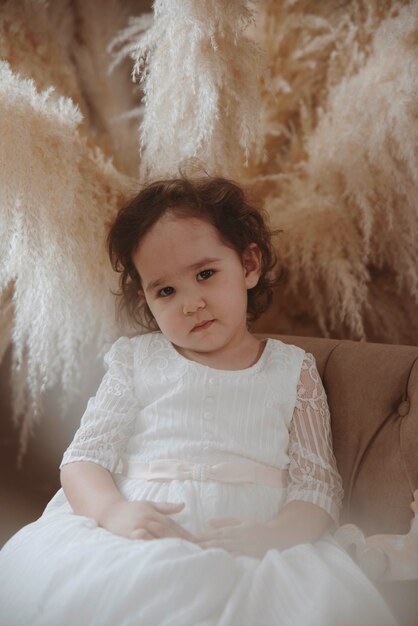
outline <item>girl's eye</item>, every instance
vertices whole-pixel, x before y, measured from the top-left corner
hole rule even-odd
[[[214,274],[214,270],[210,269],[209,269],[201,271],[197,275],[197,277],[201,276],[203,280],[207,280],[209,278]]]
[[[157,294],[158,297],[166,297],[170,295],[174,291],[172,287],[165,287],[158,291]],[[169,291],[169,293],[166,292]]]

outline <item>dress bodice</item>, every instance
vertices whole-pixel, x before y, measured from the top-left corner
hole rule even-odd
[[[193,461],[214,462],[248,459],[282,468],[289,463],[287,452],[289,437],[288,431],[296,399],[296,389],[304,354],[303,350],[269,338],[257,363],[245,370],[218,370],[187,359],[178,353],[169,341],[159,332],[136,338],[134,366],[134,396],[138,403],[131,436],[125,454],[132,456],[139,455],[146,461],[158,458],[179,458]]]
[[[100,464],[111,472],[118,473],[122,464],[140,460],[145,462],[160,459],[178,459],[209,464],[248,460],[289,471],[292,481],[289,487],[289,498],[312,501],[313,490],[318,504],[325,507],[336,520],[341,499],[341,484],[332,451],[329,416],[325,393],[312,356],[299,348],[271,338],[267,339],[261,356],[253,366],[240,370],[220,370],[184,358],[160,331],[130,338],[122,337],[115,342],[105,357],[107,371],[95,396],[89,401],[79,429],[65,454],[61,465],[76,460],[89,460]]]

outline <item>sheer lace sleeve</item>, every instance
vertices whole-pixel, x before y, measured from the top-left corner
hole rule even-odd
[[[134,428],[135,411],[137,406],[133,391],[133,353],[132,342],[126,337],[121,337],[112,346],[103,359],[107,370],[95,396],[90,398],[78,429],[71,444],[65,452],[60,467],[68,463],[76,461],[89,461],[97,463],[110,471],[115,471],[119,459]]]
[[[302,367],[297,389],[297,398],[289,433],[289,482],[286,502],[301,500],[313,503],[326,510],[337,525],[343,496],[342,483],[340,476],[337,470],[335,458],[332,449],[332,438],[330,424],[330,415],[325,391],[312,354],[306,352]]]

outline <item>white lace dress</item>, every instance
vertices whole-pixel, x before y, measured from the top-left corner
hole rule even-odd
[[[210,518],[232,517],[247,521],[265,522],[275,517],[286,502],[297,500],[309,501],[325,509],[337,524],[343,491],[332,451],[329,409],[313,356],[297,347],[269,338],[259,360],[252,367],[237,371],[217,370],[184,358],[160,332],[128,339],[123,337],[114,343],[104,360],[108,369],[94,398],[90,399],[78,431],[63,458],[62,465],[81,459],[97,463],[109,470],[122,493],[129,499],[187,503],[183,510],[171,517],[193,534],[205,531]],[[14,626],[64,626],[78,624],[93,626],[330,626],[388,626],[396,623],[377,591],[329,533],[314,544],[302,544],[283,551],[269,550],[262,559],[233,555],[220,548],[203,550],[200,546],[176,537],[149,541],[124,539],[98,527],[92,519],[74,514],[62,490],[58,491],[39,519],[14,535],[0,552],[0,625]],[[179,459],[204,466],[233,461],[250,461],[288,471],[288,486],[283,488],[249,483],[233,484],[205,479],[205,472],[198,473],[199,479],[173,480],[157,482],[135,477],[125,468],[162,459]]]

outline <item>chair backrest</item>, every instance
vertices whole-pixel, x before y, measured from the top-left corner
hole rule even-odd
[[[341,523],[355,523],[367,534],[388,533],[402,534],[408,532],[413,515],[410,505],[413,499],[413,492],[418,486],[418,347],[272,334],[265,333],[258,336],[270,336],[298,346],[313,354],[326,391],[330,408],[334,450],[345,492]]]

